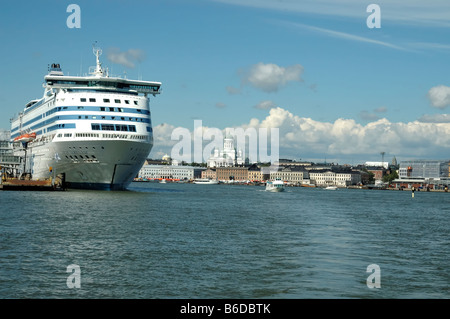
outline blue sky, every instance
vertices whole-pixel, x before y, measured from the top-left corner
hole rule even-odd
[[[170,140],[170,133],[177,127],[193,128],[195,119],[201,119],[204,126],[224,129],[228,127],[278,127],[280,131],[280,157],[309,160],[334,160],[341,163],[380,160],[379,152],[384,151],[388,160],[395,155],[398,159],[423,158],[448,159],[450,155],[450,117],[447,113],[450,102],[450,1],[357,1],[243,0],[63,1],[45,1],[2,3],[0,22],[2,84],[0,90],[0,128],[9,129],[9,118],[20,111],[29,100],[41,97],[43,93],[41,84],[49,63],[59,62],[66,74],[76,75],[88,72],[88,67],[96,64],[91,48],[95,40],[103,50],[102,62],[113,74],[162,82],[163,93],[151,101],[152,118],[155,129],[155,146],[151,156],[158,157],[169,152],[174,142]],[[366,21],[370,14],[365,10],[370,3],[378,4],[381,10],[381,28],[368,28]],[[81,28],[67,28],[66,21],[71,13],[65,11],[72,2],[81,8]]]

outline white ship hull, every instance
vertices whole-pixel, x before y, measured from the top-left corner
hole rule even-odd
[[[60,142],[54,142],[28,149],[28,166],[32,168],[31,173],[34,179],[45,179],[58,174],[64,174],[67,188],[73,188],[119,190],[125,189],[137,175],[152,147],[151,143],[127,141],[103,140],[95,141],[86,141]]]

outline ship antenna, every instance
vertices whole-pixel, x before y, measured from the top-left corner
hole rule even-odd
[[[93,46],[93,52],[96,57],[96,67],[94,73],[94,75],[101,76],[103,75],[103,71],[101,67],[100,59],[99,58],[102,54],[102,50],[99,48],[95,46],[95,43]]]

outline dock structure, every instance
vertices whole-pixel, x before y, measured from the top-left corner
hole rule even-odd
[[[18,175],[20,170],[23,165],[22,163],[22,159],[20,156],[16,156],[9,154],[0,154],[0,172],[3,174],[14,175]]]
[[[66,190],[65,183],[65,178],[63,174],[59,174],[53,180],[52,178],[44,180],[24,180],[13,178],[2,178],[0,182],[0,190],[33,191],[55,191]]]

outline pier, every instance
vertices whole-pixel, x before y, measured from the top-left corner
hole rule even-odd
[[[25,191],[61,191],[66,190],[65,182],[65,178],[63,174],[59,174],[55,178],[51,178],[44,180],[23,180],[15,178],[7,178],[3,177],[0,182],[0,190]]]

